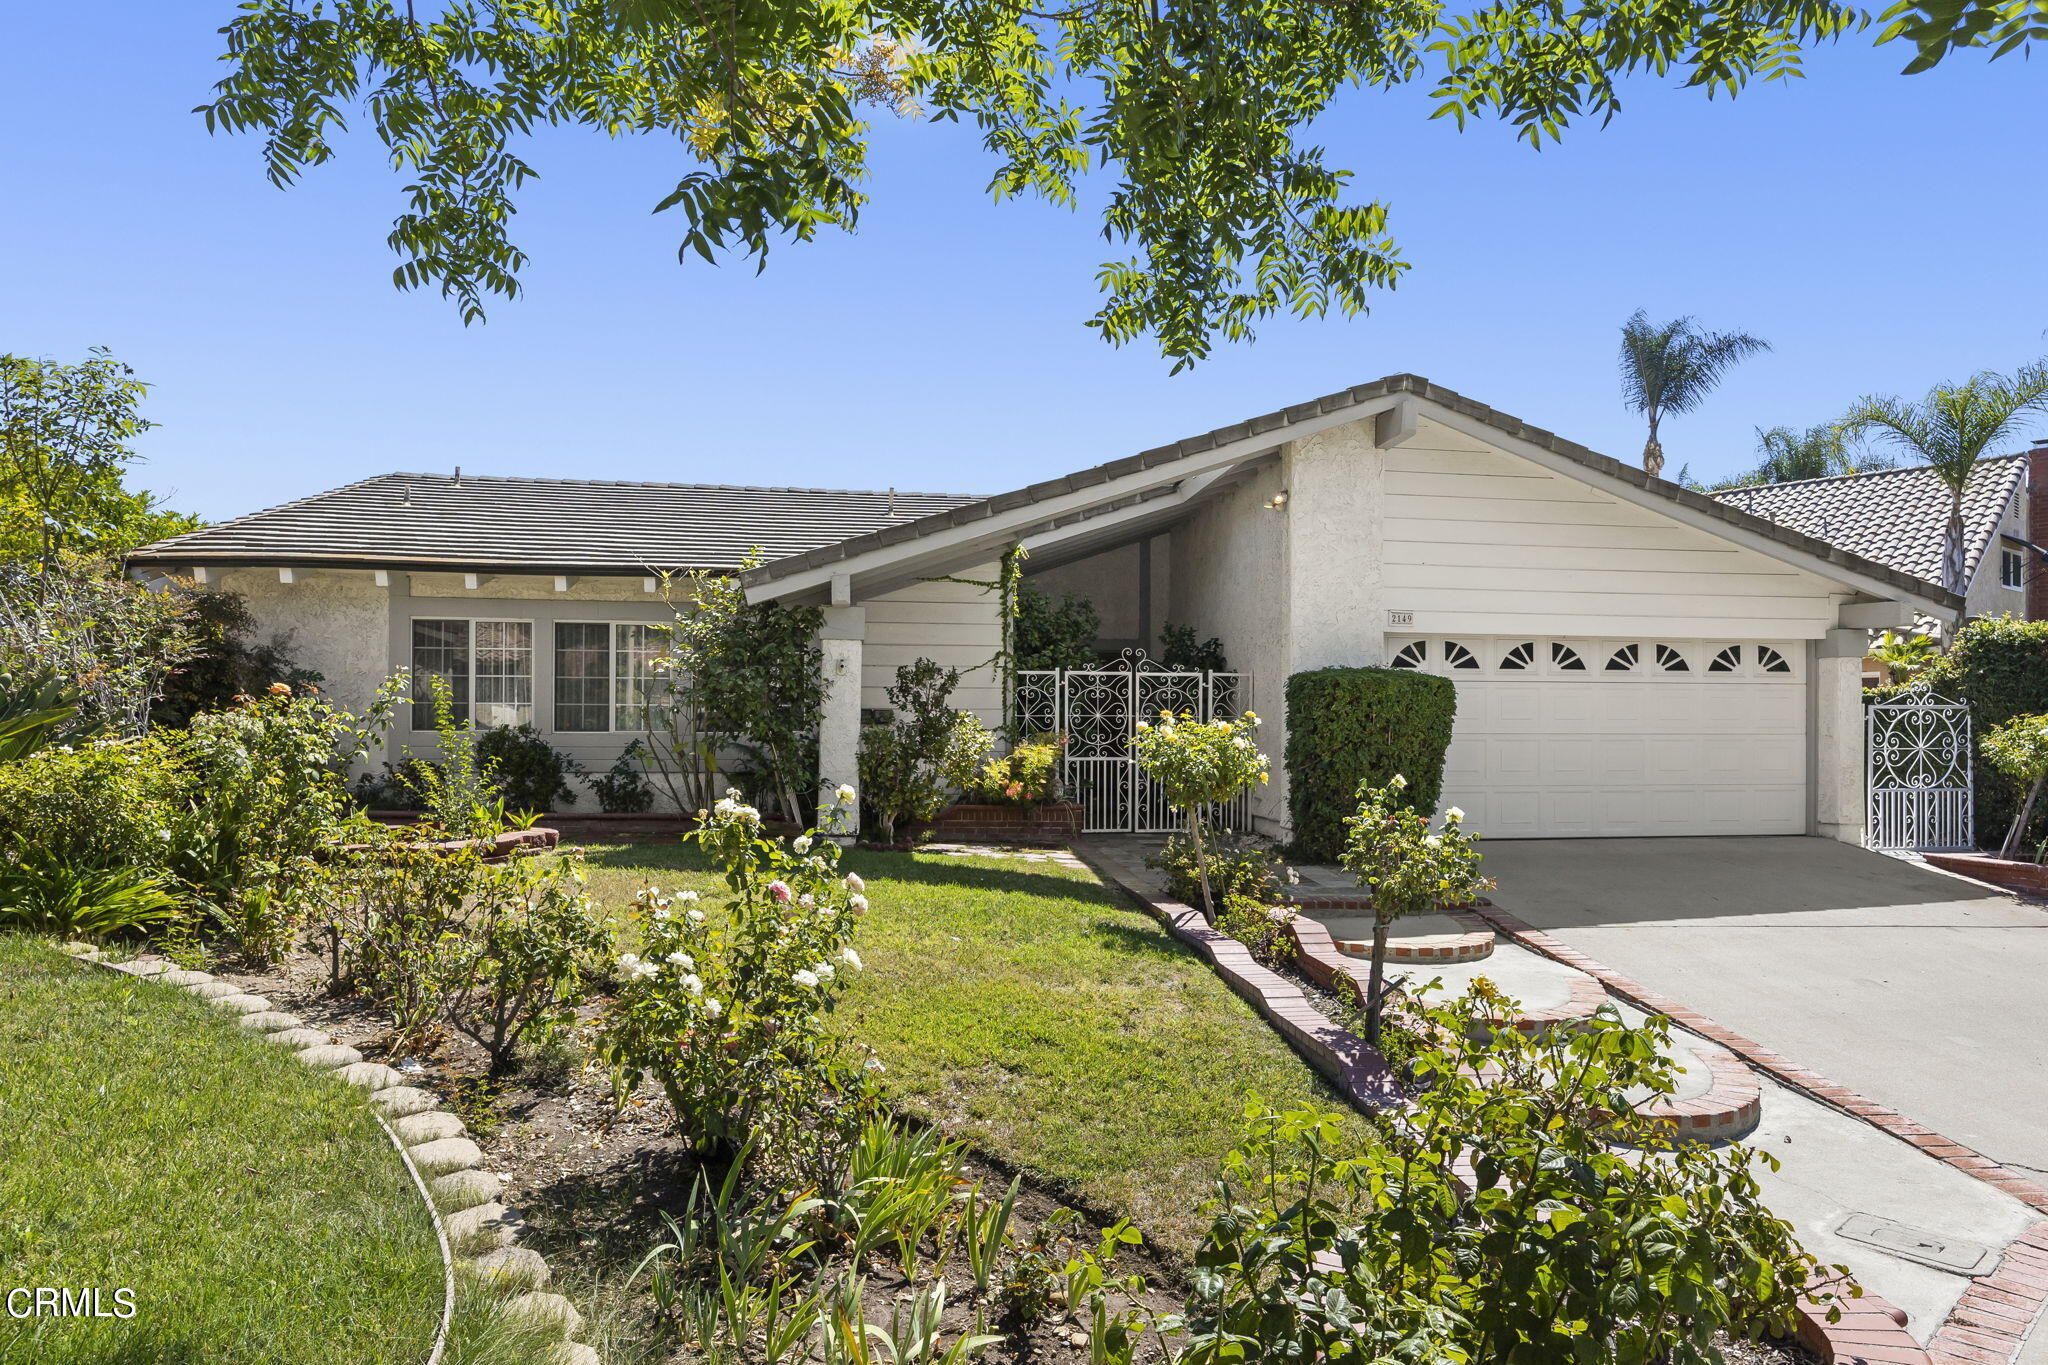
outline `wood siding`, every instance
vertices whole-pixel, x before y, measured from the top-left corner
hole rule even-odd
[[[1002,722],[1002,704],[993,661],[1001,646],[998,592],[965,580],[992,583],[1000,576],[1001,564],[992,562],[963,571],[950,580],[925,580],[861,602],[866,611],[866,632],[862,654],[862,707],[883,709],[889,705],[886,690],[894,682],[896,669],[922,657],[962,672],[951,702],[958,709],[971,710],[992,727]]]
[[[1832,625],[1839,588],[1825,580],[1492,448],[1426,420],[1414,441],[1385,453],[1385,606],[1413,612],[1416,631],[1483,634],[1533,633],[1618,638],[1663,635],[1790,640],[1818,638]]]

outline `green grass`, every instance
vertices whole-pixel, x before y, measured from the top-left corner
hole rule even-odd
[[[1208,1223],[1199,1206],[1211,1192],[1221,1159],[1236,1141],[1247,1101],[1341,1109],[1344,1103],[1204,962],[1093,875],[1043,863],[936,855],[851,853],[845,864],[866,878],[873,908],[855,941],[868,966],[849,993],[840,1018],[886,1062],[885,1086],[900,1109],[967,1137],[989,1154],[1101,1208],[1127,1215],[1164,1249],[1185,1255]],[[592,893],[611,906],[624,906],[645,882],[722,894],[724,887],[693,847],[604,846],[588,849]]]
[[[132,1289],[136,1311],[131,1319],[0,1319],[0,1361],[8,1365],[326,1365],[416,1365],[425,1358],[442,1304],[443,1274],[436,1240],[416,1188],[358,1091],[318,1076],[186,993],[75,963],[44,942],[0,934],[0,1293],[19,1287],[99,1288],[109,1309],[115,1288]]]

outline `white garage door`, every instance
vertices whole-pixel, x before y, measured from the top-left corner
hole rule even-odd
[[[1463,807],[1473,830],[1492,838],[1806,833],[1807,827],[1805,648],[1800,642],[1562,639],[1501,637],[1401,637],[1390,639],[1391,664],[1448,676],[1457,686],[1458,713],[1444,781],[1444,804]]]

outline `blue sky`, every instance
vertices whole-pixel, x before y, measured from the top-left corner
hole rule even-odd
[[[190,111],[214,80],[224,0],[43,6],[0,0],[7,38],[0,46],[0,350],[69,358],[104,343],[156,385],[140,481],[216,519],[390,469],[992,492],[1121,455],[1394,371],[1413,371],[1606,452],[1632,459],[1642,436],[1616,393],[1615,329],[1636,306],[1760,334],[1777,349],[1740,367],[1704,410],[1666,425],[1670,461],[1711,477],[1749,464],[1754,426],[1821,422],[1863,392],[1918,392],[1930,382],[2048,355],[2048,275],[2037,263],[2048,212],[2038,63],[1962,55],[1927,76],[1897,76],[1905,52],[1857,40],[1813,55],[1810,79],[1758,88],[1731,102],[1638,81],[1616,122],[1535,153],[1500,126],[1429,122],[1420,92],[1353,97],[1322,131],[1364,190],[1392,203],[1392,228],[1415,269],[1360,319],[1267,323],[1259,338],[1179,375],[1142,343],[1114,352],[1081,325],[1098,305],[1092,275],[1105,253],[1092,219],[1033,204],[990,204],[985,155],[962,128],[894,121],[878,129],[871,203],[858,234],[779,250],[764,273],[675,261],[676,223],[647,211],[685,168],[672,146],[553,133],[530,152],[543,173],[517,220],[529,294],[467,330],[438,296],[396,293],[383,240],[400,188],[366,141],[286,194],[263,181],[253,140],[209,136]]]

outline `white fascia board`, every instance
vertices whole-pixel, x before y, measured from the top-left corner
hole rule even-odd
[[[1371,420],[1401,400],[1398,394],[1267,429],[1132,473],[1013,508],[967,523],[814,567],[747,589],[749,602],[786,599],[826,591],[835,576],[847,576],[859,597],[863,574],[885,574],[896,580],[952,572],[1002,554],[1013,543],[1049,545],[1068,535],[1103,529],[1107,517],[1158,511],[1163,506],[1190,500],[1211,482],[1200,477],[1324,430]],[[1033,533],[1030,528],[1165,485],[1184,483],[1178,492],[1097,517]]]
[[[1862,595],[1911,603],[1917,610],[1944,620],[1952,620],[1956,612],[1914,591],[1812,555],[1777,540],[1622,479],[1616,479],[1571,458],[1431,402],[1427,415],[1442,425],[1555,472],[1577,479],[1627,501],[1778,561],[1845,586]]]

